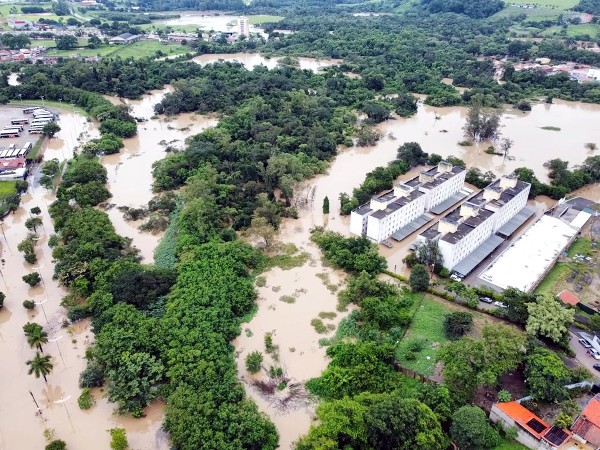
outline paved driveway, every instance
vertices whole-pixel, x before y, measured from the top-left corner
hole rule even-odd
[[[576,354],[575,358],[585,367],[593,374],[597,380],[600,376],[600,372],[596,371],[593,367],[594,364],[600,364],[600,360],[596,360],[592,357],[587,354],[587,349],[581,345],[578,341],[580,336],[570,331],[571,336],[570,341],[570,345],[572,349]]]

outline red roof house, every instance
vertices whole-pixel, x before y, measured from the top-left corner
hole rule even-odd
[[[544,448],[557,449],[571,438],[572,434],[570,431],[554,426],[550,425],[542,419],[516,401],[493,404],[490,415],[490,419],[494,422],[500,421],[509,426],[516,426],[518,430],[517,439],[520,442],[530,448]]]
[[[567,290],[562,290],[558,295],[559,299],[565,304],[575,306],[580,302],[579,298]]]
[[[598,447],[600,446],[600,396],[596,395],[586,406],[571,428],[572,431],[588,442]]]

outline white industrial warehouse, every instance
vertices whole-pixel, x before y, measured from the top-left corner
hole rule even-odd
[[[532,291],[552,266],[561,254],[571,243],[576,237],[581,227],[586,222],[581,222],[575,226],[555,217],[544,215],[529,228],[509,247],[483,271],[479,277],[486,284],[502,290],[512,287],[528,292]],[[588,213],[587,218],[591,217]]]

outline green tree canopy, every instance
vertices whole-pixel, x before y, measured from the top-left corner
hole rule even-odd
[[[463,406],[453,414],[450,432],[453,442],[462,450],[480,450],[494,448],[499,443],[500,437],[498,431],[491,426],[484,411],[478,407],[474,406]]]
[[[546,337],[557,343],[568,337],[568,326],[573,322],[574,314],[574,310],[569,308],[565,308],[559,300],[551,296],[547,295],[538,297],[536,302],[527,304],[527,309],[529,313],[526,328],[527,333],[534,336],[541,336]]]

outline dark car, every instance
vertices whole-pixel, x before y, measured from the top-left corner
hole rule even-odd
[[[600,372],[600,364],[595,364],[594,363],[593,368],[596,370]]]

